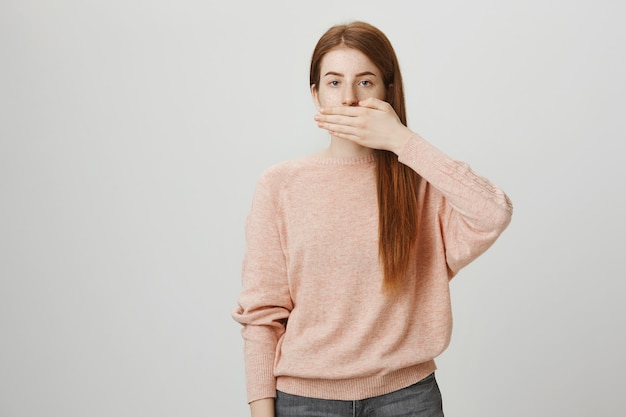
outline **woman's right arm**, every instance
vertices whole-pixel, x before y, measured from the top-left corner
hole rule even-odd
[[[272,399],[276,394],[276,379],[273,371],[278,342],[285,331],[285,324],[293,307],[288,283],[286,259],[283,247],[281,227],[282,214],[280,209],[281,175],[275,170],[269,170],[262,176],[257,185],[248,217],[246,221],[246,247],[242,268],[242,287],[238,300],[238,305],[232,314],[233,318],[243,326],[245,369],[247,384],[247,399],[250,404],[259,400]],[[260,404],[255,404],[255,409],[268,410],[268,406]]]
[[[274,417],[274,398],[266,398],[257,400],[250,403],[251,417]]]

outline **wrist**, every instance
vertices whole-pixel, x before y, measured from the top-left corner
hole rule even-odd
[[[397,135],[394,135],[398,138],[394,142],[394,144],[391,150],[393,152],[398,156],[404,147],[405,147],[413,133],[412,131],[406,128],[400,131],[399,131]]]
[[[274,417],[274,398],[266,398],[257,400],[250,403],[251,417]]]

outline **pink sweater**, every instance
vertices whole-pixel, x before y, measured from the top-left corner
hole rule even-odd
[[[310,156],[277,164],[266,171],[259,180],[246,225],[246,248],[242,271],[242,291],[232,317],[243,326],[248,401],[275,396],[276,389],[292,394],[325,399],[354,400],[385,394],[415,383],[435,370],[434,359],[449,345],[452,323],[448,281],[461,269],[489,248],[510,222],[513,207],[502,190],[471,171],[468,165],[451,159],[417,135],[413,135],[399,155],[399,161],[414,169],[423,179],[419,192],[421,207],[417,247],[417,261],[410,271],[413,277],[399,296],[389,299],[381,292],[382,272],[378,257],[378,209],[376,192],[374,156],[351,158],[320,158]]]

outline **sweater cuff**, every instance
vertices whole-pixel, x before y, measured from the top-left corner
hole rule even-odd
[[[446,165],[447,156],[427,141],[417,134],[413,133],[398,155],[399,162],[414,168],[423,166],[427,164],[439,167],[438,170],[449,171],[443,167]]]
[[[265,398],[275,398],[276,394],[276,379],[273,372],[274,366],[274,354],[260,354],[247,357],[245,362],[246,366],[247,388],[247,395],[248,403]]]

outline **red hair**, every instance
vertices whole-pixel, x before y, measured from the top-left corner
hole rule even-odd
[[[399,162],[397,156],[392,152],[376,149],[377,187],[379,211],[379,254],[384,274],[383,289],[389,293],[400,291],[411,262],[414,258],[415,243],[417,239],[418,207],[417,193],[420,177],[415,171]],[[319,40],[312,55],[310,70],[310,85],[313,89],[319,84],[322,58],[335,47],[343,46],[359,50],[369,58],[381,72],[387,95],[386,101],[390,103],[403,124],[407,124],[402,78],[396,54],[390,42],[383,32],[368,23],[356,21],[348,24],[332,26]]]

